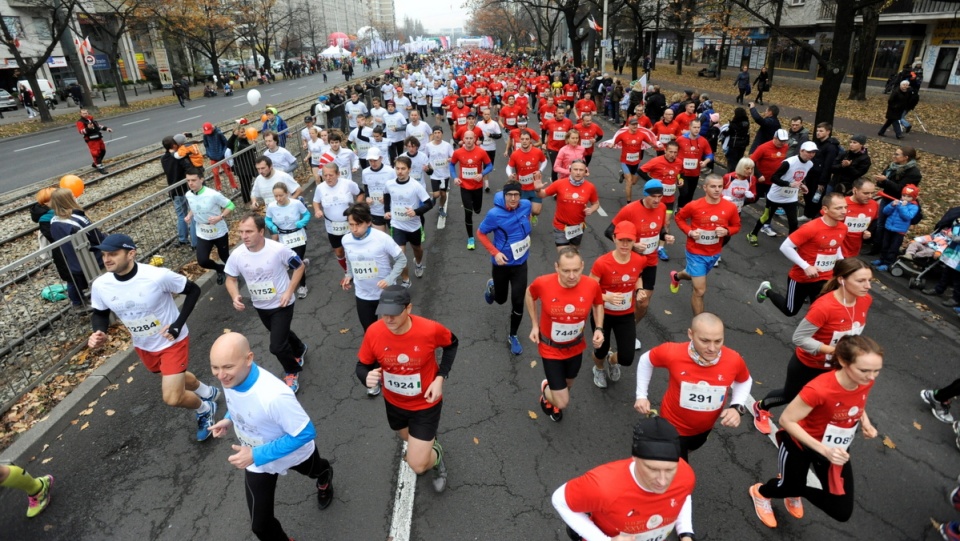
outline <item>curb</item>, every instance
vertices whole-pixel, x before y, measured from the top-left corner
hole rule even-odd
[[[28,462],[32,451],[51,435],[63,431],[85,406],[107,386],[119,381],[126,372],[126,366],[132,362],[139,362],[134,349],[131,347],[115,354],[93,372],[50,412],[48,416],[25,432],[0,454],[0,464],[18,463],[23,464]],[[215,286],[216,274],[208,271],[196,281],[203,294],[208,293]],[[184,297],[178,297],[176,302],[178,309],[182,307]]]

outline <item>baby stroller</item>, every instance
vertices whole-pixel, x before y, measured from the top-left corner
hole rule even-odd
[[[890,267],[890,272],[895,278],[910,274],[909,288],[914,289],[923,289],[926,284],[925,276],[941,265],[955,270],[960,264],[960,248],[956,242],[952,242],[953,233],[949,228],[931,234],[917,237],[913,239],[913,243],[919,243],[925,248],[925,252],[933,255],[911,257],[906,254],[898,258],[896,262]],[[943,272],[947,272],[947,269],[939,269]]]
[[[937,256],[932,256],[928,257],[918,257],[911,259],[907,259],[903,257],[899,257],[889,270],[892,276],[897,277],[901,277],[905,275],[910,275],[908,286],[911,289],[922,289],[926,287],[926,276],[937,267],[941,263]]]

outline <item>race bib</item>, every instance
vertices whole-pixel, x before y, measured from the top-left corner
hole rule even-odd
[[[699,229],[699,237],[696,241],[697,244],[706,245],[713,245],[718,243],[719,239],[715,230],[710,231],[706,230]]]
[[[684,169],[691,170],[699,168],[699,161],[694,158],[684,158],[682,164]]]
[[[306,241],[306,234],[304,229],[300,229],[292,233],[281,233],[279,236],[281,243],[286,246],[292,248],[305,245]]]
[[[391,205],[391,219],[403,221],[412,219],[406,213],[407,207],[400,205]]]
[[[669,184],[663,183],[663,194],[665,197],[669,196],[673,196],[676,192],[676,184]]]
[[[852,427],[848,428],[842,428],[832,424],[828,424],[826,428],[821,442],[828,448],[837,448],[846,451],[853,441],[859,422]]]
[[[564,234],[566,239],[569,240],[577,237],[583,234],[583,223],[564,227]]]
[[[659,235],[656,236],[646,237],[639,239],[639,243],[643,248],[642,254],[647,255],[651,254],[657,251],[659,244]]]
[[[326,227],[329,234],[340,236],[344,235],[348,232],[349,228],[349,223],[346,221],[328,221]]]
[[[845,222],[848,228],[848,233],[862,233],[866,231],[869,226],[871,221],[870,217],[846,217]]]
[[[410,396],[415,396],[420,395],[422,391],[420,374],[402,375],[392,373],[384,371],[384,387],[388,390],[399,395]]]
[[[590,148],[593,146],[593,142],[595,142],[591,139],[583,139],[585,140],[581,140],[581,146],[584,148]]]
[[[446,118],[448,119],[452,119],[453,117],[452,112],[448,111],[446,113]]]
[[[472,179],[480,177],[478,167],[461,167],[461,178]]]
[[[124,324],[128,329],[131,335],[137,338],[147,338],[159,334],[162,327],[158,318],[152,314],[148,314],[143,317],[131,320],[124,320]]]
[[[252,301],[268,301],[273,299],[277,294],[276,287],[272,281],[265,281],[261,282],[248,283],[248,288]]]
[[[534,174],[526,174],[528,175],[523,175],[519,176],[519,180],[522,185],[532,185],[534,182]]]
[[[556,131],[552,133],[552,139],[556,141],[562,141],[565,139],[567,132],[563,131]]]
[[[341,167],[339,171],[339,177],[342,179],[351,179],[352,175],[352,172],[350,168],[346,167]]]
[[[467,121],[466,117],[460,117],[458,118],[457,119],[457,124],[460,125],[465,125]]]
[[[197,231],[199,235],[204,236],[212,236],[217,234],[218,230],[218,226],[214,224],[202,223],[197,223]]]
[[[630,305],[630,293],[622,293],[619,301],[610,302],[608,301],[604,301],[604,308],[613,311],[624,311],[629,309]],[[605,292],[605,294],[609,293],[613,292]]]
[[[314,152],[312,153],[311,154],[311,161],[312,165],[318,165],[323,154],[324,153]]]
[[[641,153],[637,152],[626,153],[626,161],[631,162],[636,162],[640,160],[640,154]]]
[[[673,136],[669,134],[661,134],[659,137],[659,141],[664,144],[667,143],[672,140]]]
[[[575,340],[582,334],[585,324],[586,323],[582,321],[578,323],[566,324],[562,323],[552,322],[551,335],[551,341],[558,343],[567,343]]]
[[[836,252],[831,254],[818,254],[814,264],[816,268],[819,272],[825,272],[832,271],[836,263],[837,257]]]
[[[685,409],[696,411],[715,411],[720,409],[723,405],[725,398],[727,388],[722,386],[714,386],[702,382],[698,384],[682,382],[681,387],[680,406]]]
[[[789,199],[793,199],[797,198],[799,190],[798,188],[781,188],[781,194],[784,198]]]
[[[529,250],[531,241],[529,235],[522,240],[510,244],[513,255],[513,259],[517,260],[523,257]]]
[[[506,120],[506,124],[512,126],[516,125],[516,118],[512,117],[507,117]]]
[[[370,197],[378,204],[382,204],[383,202],[383,191],[370,191]]]
[[[375,261],[351,261],[351,267],[353,274],[354,280],[368,280],[377,278],[378,274],[378,268]]]
[[[265,441],[261,438],[255,437],[250,435],[243,432],[235,426],[235,433],[241,445],[246,447],[255,448],[263,445]]]
[[[633,534],[633,541],[664,541],[673,531],[675,527],[673,523],[668,526],[665,526],[637,534]]]
[[[442,159],[438,160],[434,160],[433,165],[434,169],[445,169],[449,166],[449,161],[446,159]]]
[[[545,120],[553,120],[555,117],[553,113],[551,112],[547,112],[543,115]]]

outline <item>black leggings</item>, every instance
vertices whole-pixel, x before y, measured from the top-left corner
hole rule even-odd
[[[278,475],[269,473],[257,473],[245,471],[246,500],[251,519],[251,530],[260,541],[288,541],[289,538],[274,514],[274,500]],[[301,474],[316,480],[318,487],[327,485],[331,482],[333,473],[330,463],[319,455],[315,447],[312,455],[303,462],[291,468]]]
[[[286,373],[298,373],[303,370],[296,361],[296,357],[303,351],[304,345],[294,331],[290,328],[294,312],[294,304],[289,304],[285,307],[272,309],[256,309],[262,322],[270,333],[270,342],[269,349],[271,354],[275,355]]]
[[[786,316],[791,317],[799,313],[803,306],[806,299],[809,298],[811,303],[818,298],[823,287],[827,281],[807,282],[798,282],[788,277],[786,297],[772,290],[767,292],[768,299]]]
[[[773,219],[778,208],[783,208],[787,217],[789,233],[793,233],[798,227],[797,203],[779,203],[773,202],[767,199],[764,212],[758,219],[752,232],[753,235],[757,235],[763,225],[770,223]]]
[[[801,447],[785,432],[781,431],[777,436],[780,441],[778,460],[779,468],[778,475],[759,488],[760,494],[766,498],[802,497],[839,522],[846,522],[852,514],[854,506],[854,480],[850,460],[842,466],[841,475],[843,482],[844,495],[834,495],[829,492],[828,472],[831,464],[826,458],[814,451]],[[807,486],[807,474],[811,465],[823,488],[817,489]]]
[[[494,281],[494,295],[496,303],[501,305],[506,302],[509,292],[512,308],[510,322],[510,336],[516,336],[522,320],[524,309],[524,299],[528,281],[527,262],[520,265],[492,265],[492,277]]]
[[[960,379],[956,379],[950,384],[938,390],[934,391],[934,398],[940,402],[945,403],[957,396],[960,396]]]
[[[197,240],[197,261],[199,266],[217,271],[219,273],[224,271],[224,264],[229,256],[229,235],[226,234],[221,237],[210,240],[199,238]],[[218,256],[221,263],[217,263],[210,259],[210,254],[214,246],[217,250]]]
[[[366,300],[356,297],[356,306],[359,320],[365,332],[378,318],[376,312],[379,302],[378,300]]]
[[[683,175],[684,185],[679,188],[679,192],[677,199],[677,208],[680,209],[692,201],[699,183],[699,176],[691,176]]]
[[[401,141],[391,142],[388,151],[389,151],[390,163],[393,164],[397,157],[404,153],[404,144],[402,140]]]
[[[306,244],[301,246],[293,247],[292,250],[300,257],[302,261],[306,261],[305,256],[306,248]],[[298,287],[302,286],[306,286],[306,277],[308,269],[308,265],[304,264],[304,271],[300,280]]]
[[[593,354],[595,359],[604,359],[611,348],[611,331],[616,340],[618,351],[618,364],[629,367],[634,363],[635,343],[637,335],[633,311],[626,314],[620,315],[605,314],[602,330],[604,338],[604,342],[600,347],[595,349]],[[597,327],[591,311],[590,318],[591,328],[595,331]]]
[[[473,214],[480,214],[482,209],[483,193],[482,188],[473,190],[464,188],[461,185],[460,192],[465,215],[465,225],[468,238],[474,238]]]
[[[547,153],[550,164],[551,176],[551,181],[558,181],[558,173],[553,169],[553,165],[556,163],[558,156],[558,151],[547,150]]]
[[[680,456],[687,462],[689,452],[697,450],[706,442],[711,430],[707,430],[706,432],[690,436],[679,436],[680,448]]]
[[[758,407],[766,412],[772,408],[788,404],[797,396],[804,386],[817,377],[830,370],[828,369],[818,369],[807,366],[800,361],[794,351],[788,363],[786,377],[782,388],[772,390],[758,403]]]

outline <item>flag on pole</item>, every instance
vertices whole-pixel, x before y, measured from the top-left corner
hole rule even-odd
[[[602,27],[598,24],[592,16],[588,19],[588,25],[589,25],[591,29],[595,30],[596,32],[600,32],[602,31]]]

